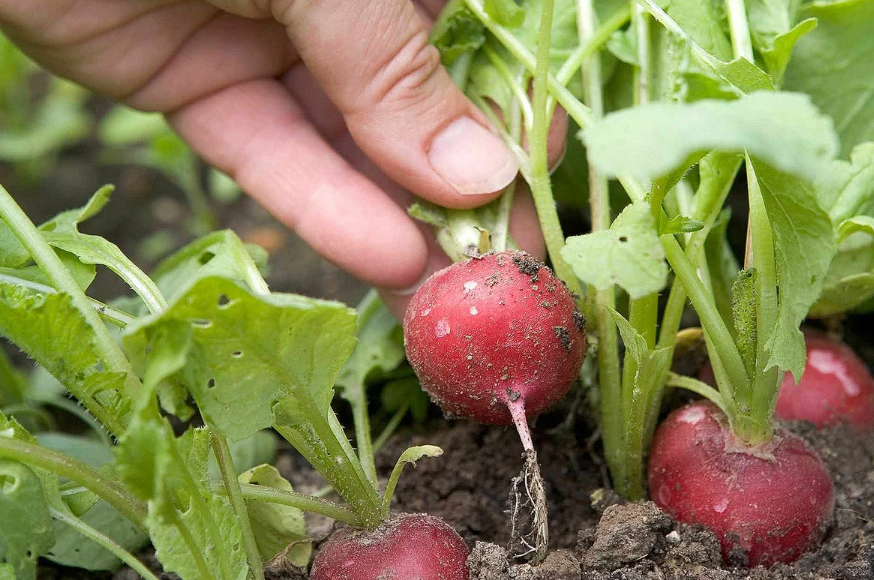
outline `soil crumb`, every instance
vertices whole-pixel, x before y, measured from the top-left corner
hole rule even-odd
[[[537,283],[539,279],[538,274],[541,268],[546,266],[529,254],[522,252],[513,254],[512,260],[514,264],[522,274],[531,276],[531,283]]]

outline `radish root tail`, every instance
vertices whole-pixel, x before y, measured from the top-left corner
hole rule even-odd
[[[513,479],[509,501],[511,508],[511,531],[509,551],[514,559],[525,560],[534,565],[541,563],[546,557],[549,537],[547,513],[548,514],[545,485],[540,472],[536,451],[527,449],[523,455],[524,465],[519,475]]]

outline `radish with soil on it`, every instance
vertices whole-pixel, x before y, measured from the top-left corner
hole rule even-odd
[[[459,262],[433,275],[417,292],[408,306],[404,322],[404,337],[407,356],[424,388],[447,415],[469,418],[488,424],[515,424],[525,451],[526,465],[522,477],[529,497],[517,498],[516,508],[530,501],[533,513],[531,550],[544,551],[548,535],[545,495],[527,420],[538,415],[560,399],[578,377],[585,351],[584,323],[571,294],[547,267],[524,252],[500,252]]]

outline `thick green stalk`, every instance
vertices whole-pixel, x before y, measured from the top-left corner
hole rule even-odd
[[[716,306],[713,302],[712,297],[698,277],[694,267],[673,235],[662,235],[661,240],[669,264],[683,285],[702,322],[704,328],[713,343],[732,384],[747,384],[748,377],[741,357],[727,326],[721,317]]]
[[[554,0],[543,0],[533,87],[533,103],[534,125],[529,137],[531,176],[531,190],[549,256],[556,274],[568,287],[571,292],[579,296],[582,294],[578,280],[572,269],[560,254],[565,242],[551,188],[548,164],[547,139],[551,120],[547,108],[547,81],[549,74],[549,66]]]
[[[128,361],[88,299],[52,248],[7,191],[0,184],[0,217],[7,225],[26,249],[36,263],[58,291],[68,295],[72,303],[92,329],[94,334],[94,348],[106,366],[106,371],[122,373],[131,379],[125,384],[130,385],[139,383]],[[127,421],[127,416],[117,416],[113,409],[105,407],[89,397],[82,397],[80,401],[110,432],[117,436],[124,432]],[[135,400],[135,393],[126,392],[122,395],[129,401]]]
[[[327,420],[319,420],[307,425],[297,425],[293,427],[279,425],[275,426],[276,430],[298,450],[347,502],[357,515],[362,526],[371,529],[378,527],[383,519],[381,500],[377,490],[366,476],[356,455],[346,441],[344,446]],[[334,412],[328,411],[332,417]]]
[[[144,566],[141,562],[113,540],[87,524],[81,520],[50,506],[49,509],[50,515],[55,519],[74,529],[82,535],[98,544],[110,552],[131,568],[145,580],[159,580],[145,565]]]
[[[251,571],[255,580],[264,580],[263,564],[253,532],[245,501],[242,495],[240,485],[229,447],[226,439],[211,428],[211,443],[222,477],[229,501],[236,515],[242,529],[244,544]]]
[[[267,502],[291,507],[307,512],[315,513],[355,527],[361,527],[361,521],[357,514],[350,510],[327,500],[298,493],[251,484],[241,484],[241,492],[243,499]]]
[[[600,291],[591,286],[588,291],[594,298],[595,321],[598,338],[597,360],[599,381],[599,395],[602,435],[606,461],[617,490],[624,495],[626,490],[625,457],[625,438],[617,329],[608,309],[615,309],[615,294],[613,288]],[[608,185],[607,181],[592,164],[588,169],[590,211],[593,231],[608,230],[611,223],[611,212]],[[601,68],[600,55],[596,49],[582,63],[583,86],[585,99],[591,109],[594,119],[603,116],[604,107],[600,72]],[[595,12],[591,0],[578,0],[577,7],[578,28],[580,36],[580,46],[589,45],[595,33]]]
[[[143,531],[147,531],[146,518],[147,510],[145,505],[127,492],[120,484],[109,479],[86,464],[62,454],[44,447],[9,438],[0,437],[0,458],[11,459],[32,466],[44,469],[66,478],[87,489],[105,501]]]
[[[751,42],[749,25],[747,18],[744,0],[725,0],[729,23],[729,28],[734,57],[737,58],[744,58],[750,62],[754,62],[753,50]]]

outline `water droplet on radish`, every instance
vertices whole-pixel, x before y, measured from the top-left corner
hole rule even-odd
[[[432,308],[428,307],[419,312],[419,315],[422,317],[427,317],[430,313]]]
[[[441,338],[446,336],[450,334],[451,330],[449,322],[447,319],[443,319],[438,321],[435,327],[435,333],[437,338]]]
[[[464,290],[465,293],[469,292],[476,288],[478,284],[474,281],[468,281],[463,284]]]
[[[478,309],[474,306],[470,308],[470,315],[474,316],[478,314]]]
[[[727,509],[729,502],[728,498],[724,498],[712,507],[718,513],[723,513]]]
[[[682,410],[678,417],[679,420],[685,423],[694,425],[701,421],[705,416],[705,411],[701,407],[693,406]]]
[[[816,349],[808,349],[808,364],[821,373],[835,376],[848,396],[857,396],[860,392],[859,386],[855,380],[847,374],[847,366],[839,360],[836,359],[834,353]]]

